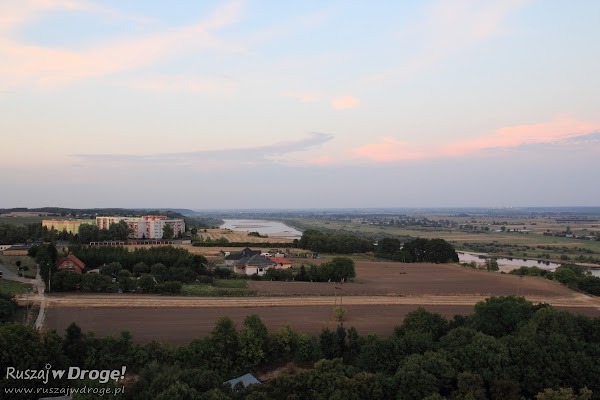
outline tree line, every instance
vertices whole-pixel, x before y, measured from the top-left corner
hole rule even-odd
[[[198,275],[208,274],[208,262],[204,256],[192,254],[185,249],[166,246],[147,248],[140,248],[130,251],[122,246],[101,246],[71,245],[68,250],[86,265],[87,270],[103,267],[100,274],[82,274],[66,271],[59,272],[56,265],[59,255],[55,245],[51,243],[47,243],[31,247],[28,253],[40,266],[40,274],[48,287],[55,291],[70,291],[79,290],[95,292],[115,292],[120,289],[126,292],[138,290],[138,283],[133,281],[134,277],[139,277],[144,274],[151,274],[151,278],[157,285],[150,291],[158,291],[171,293],[180,291],[182,283],[194,282]],[[180,284],[168,284],[164,290],[164,283],[176,281]],[[179,290],[173,291],[175,286],[179,286]],[[51,285],[48,284],[52,275]]]
[[[317,230],[309,229],[304,231],[298,243],[298,247],[321,253],[347,254],[358,253],[363,253],[373,251],[374,247],[370,240],[350,235],[342,234],[335,234],[323,233]]]
[[[120,336],[100,338],[84,332],[75,324],[70,325],[62,337],[54,331],[42,331],[12,323],[0,325],[0,368],[41,369],[49,362],[55,370],[75,366],[86,369],[119,369],[125,364],[128,373],[139,376],[118,399],[199,400],[226,399],[357,399],[438,400],[442,399],[515,400],[534,397],[538,400],[600,398],[600,319],[559,311],[545,304],[534,305],[523,298],[509,296],[490,298],[477,304],[472,315],[449,319],[421,308],[411,311],[388,337],[373,335],[361,336],[357,330],[340,325],[334,330],[324,328],[319,335],[313,336],[298,332],[286,325],[270,333],[257,315],[248,315],[239,329],[229,317],[220,318],[208,337],[195,339],[187,345],[174,347],[153,341],[145,344],[134,344],[130,334],[124,331]],[[282,374],[259,385],[231,387],[222,383],[249,372],[256,373],[293,360],[300,369],[294,374]],[[8,387],[43,387],[39,380],[17,381],[2,379],[0,391]],[[49,386],[86,385],[90,381],[50,381]],[[26,395],[14,395],[14,399],[27,399]]]
[[[443,239],[426,239],[420,238],[409,241],[403,244],[399,239],[391,238],[382,238],[378,243],[375,255],[381,258],[404,262],[426,262],[439,263],[458,262],[459,258],[453,246]]]
[[[318,265],[309,265],[308,269],[303,263],[298,270],[269,268],[263,276],[253,275],[249,279],[258,280],[283,281],[323,282],[337,282],[348,281],[356,276],[354,261],[350,258],[346,257],[334,257],[331,261]]]
[[[581,291],[596,296],[600,296],[600,277],[592,276],[589,268],[572,264],[567,264],[559,267],[553,272],[533,266],[534,267],[523,267],[510,271],[510,274],[524,276],[535,276],[557,281],[566,286],[572,289]]]

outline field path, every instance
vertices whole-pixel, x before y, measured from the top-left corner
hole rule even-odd
[[[332,305],[340,303],[340,297],[328,296],[253,297],[218,298],[214,297],[197,297],[112,294],[66,294],[45,297],[46,306],[51,308],[72,307],[92,308],[97,307],[105,308],[109,307],[122,308],[203,308],[278,307],[298,307]],[[476,295],[425,295],[421,296],[343,296],[342,305],[473,305],[486,299],[486,296]],[[574,294],[570,296],[553,297],[537,296],[526,296],[527,300],[537,303],[546,303],[559,307],[567,307],[600,308],[600,299],[580,294]]]

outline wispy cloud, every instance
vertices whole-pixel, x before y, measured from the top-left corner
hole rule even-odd
[[[96,161],[126,163],[184,164],[191,164],[199,162],[207,162],[213,165],[218,164],[243,164],[250,165],[279,162],[282,156],[291,153],[302,152],[321,145],[332,140],[334,135],[312,132],[305,137],[297,140],[283,141],[266,145],[250,147],[210,150],[203,150],[175,153],[163,153],[142,155],[138,154],[74,154],[76,158],[88,161]]]
[[[396,140],[392,137],[385,137],[381,142],[369,144],[353,149],[353,153],[355,157],[368,159],[368,160],[380,163],[391,162],[402,160],[418,159],[426,157],[426,153],[416,149],[409,143]]]
[[[403,62],[389,68],[373,73],[366,77],[366,81],[395,80],[405,80],[423,72],[487,40],[505,32],[505,23],[508,17],[532,0],[512,0],[490,1],[464,0],[446,1],[440,0],[430,8],[427,19],[417,25],[412,32],[406,31],[401,39],[411,43],[417,38],[421,38],[417,51]]]
[[[97,14],[115,19],[119,19],[142,23],[146,23],[153,20],[147,17],[128,14],[90,1],[80,0],[4,0],[2,6],[2,11],[0,14],[0,32],[9,32],[14,29],[30,22],[40,17],[45,13],[53,11],[73,11]]]
[[[597,140],[600,129],[600,124],[579,121],[567,116],[561,116],[549,122],[503,128],[491,133],[456,142],[452,142],[435,146],[422,147],[411,143],[400,141],[392,137],[386,137],[382,141],[368,144],[355,148],[351,151],[355,158],[368,160],[377,163],[388,163],[406,160],[489,155],[497,152],[519,148],[525,146],[544,144],[586,143]]]
[[[315,103],[321,101],[322,97],[321,93],[315,92],[302,92],[298,93],[288,93],[286,96],[297,100],[304,103]]]
[[[128,79],[121,84],[122,86],[149,92],[162,93],[186,93],[221,95],[228,95],[232,94],[236,91],[238,84],[235,80],[222,78],[205,79],[187,75],[154,75]]]
[[[360,100],[350,95],[344,95],[346,96],[341,96],[333,99],[331,103],[332,107],[337,110],[341,110],[350,109],[356,107],[360,104]]]
[[[4,38],[0,40],[0,86],[5,87],[23,85],[31,85],[35,87],[51,87],[89,78],[99,77],[126,71],[135,70],[159,62],[164,59],[189,54],[190,49],[198,50],[212,48],[233,52],[243,52],[238,46],[227,43],[217,37],[215,31],[236,23],[241,17],[243,6],[242,1],[233,1],[216,9],[206,18],[198,23],[145,36],[118,40],[83,51],[77,51],[26,44]],[[15,14],[7,19],[6,25],[22,22],[24,17]],[[75,7],[78,3],[64,1],[63,7]],[[52,5],[56,2],[46,1]]]

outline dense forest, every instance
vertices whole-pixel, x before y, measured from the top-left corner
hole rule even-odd
[[[535,305],[519,297],[496,297],[477,304],[471,316],[457,316],[450,320],[420,308],[410,312],[389,338],[372,335],[362,336],[354,329],[341,325],[335,330],[323,329],[319,336],[309,336],[285,326],[270,334],[258,316],[249,315],[239,328],[227,316],[220,319],[209,336],[178,347],[152,342],[142,345],[134,344],[127,331],[116,337],[97,338],[91,333],[84,333],[75,325],[69,326],[63,337],[52,331],[42,332],[13,323],[0,325],[0,368],[41,369],[48,363],[55,369],[76,366],[86,369],[120,369],[125,366],[130,377],[136,376],[119,399],[199,400],[218,399],[390,399],[413,400],[466,399],[517,400],[524,399],[600,399],[600,320],[557,310],[545,304]],[[256,375],[289,362],[295,362],[296,373],[285,374],[247,388],[231,388],[222,382],[250,372]],[[2,379],[2,392],[9,387],[43,387],[42,381]],[[90,381],[51,381],[45,386],[62,386],[101,385]],[[24,395],[13,394],[11,399],[26,399]],[[119,381],[103,385],[124,385]],[[96,398],[77,395],[76,399]]]

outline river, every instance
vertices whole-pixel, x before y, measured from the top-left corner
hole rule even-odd
[[[267,235],[270,237],[293,239],[299,239],[303,233],[279,221],[263,220],[237,219],[224,219],[224,223],[219,228],[226,229],[230,229],[236,231],[258,232],[262,235]]]
[[[484,263],[486,258],[496,258],[496,259],[501,270],[506,272],[522,267],[520,266],[532,267],[534,266],[546,270],[553,271],[561,265],[557,263],[527,259],[517,258],[499,258],[487,255],[481,255],[463,252],[458,252],[460,262],[469,263],[473,261],[481,264]],[[600,277],[600,268],[595,268],[591,270],[593,276]]]

